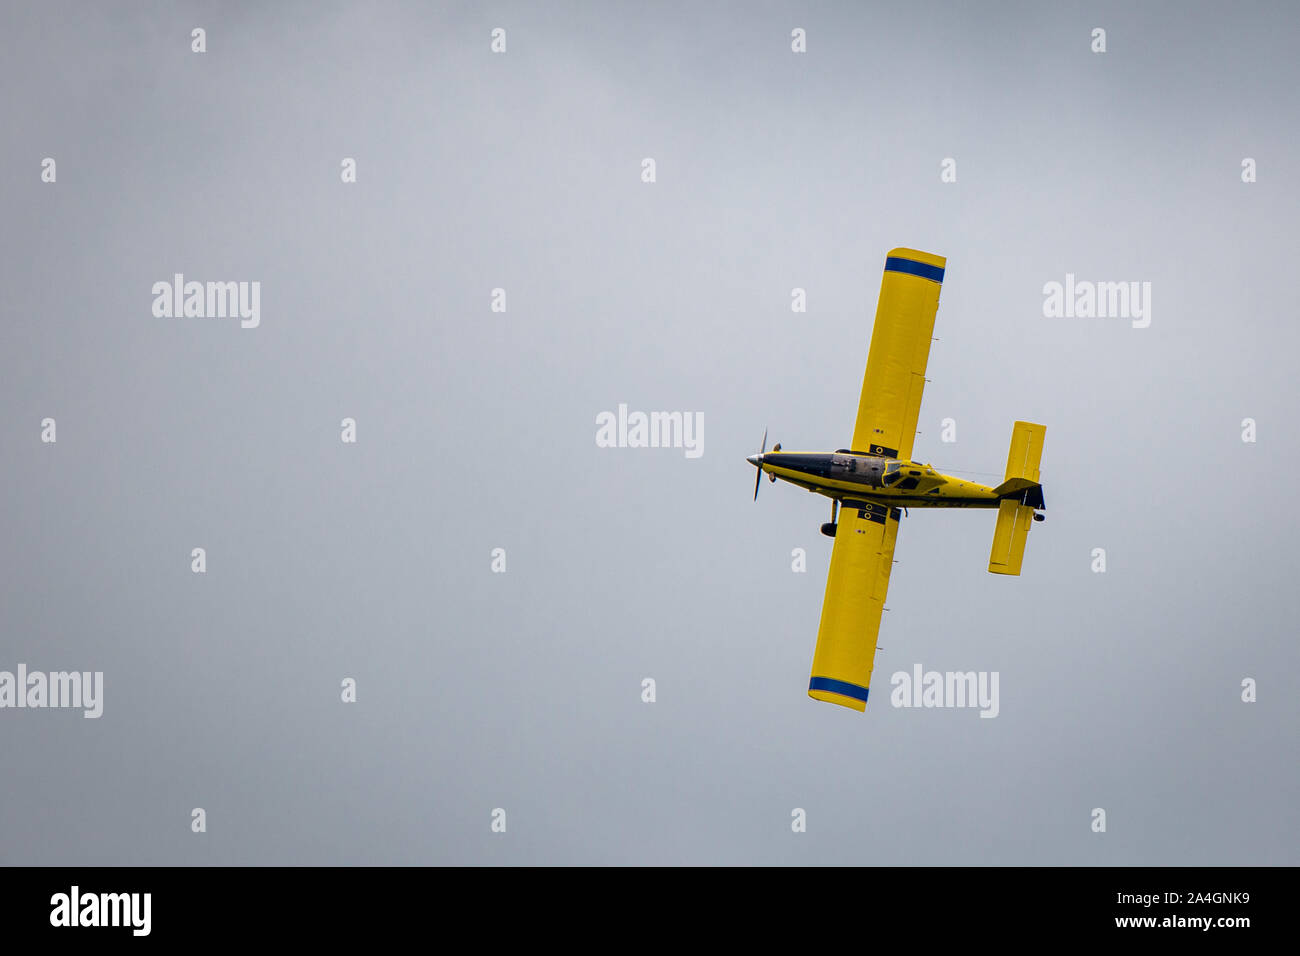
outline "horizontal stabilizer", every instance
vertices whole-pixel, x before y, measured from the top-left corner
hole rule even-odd
[[[1035,510],[1014,500],[1003,500],[1000,504],[988,569],[992,573],[1020,575],[1028,531]]]
[[[1039,467],[1045,436],[1045,426],[1017,420],[1014,424],[1005,478],[1024,478],[1034,483],[1040,481]]]
[[[1018,421],[1014,425],[1004,482],[993,490],[1001,498],[988,568],[989,572],[1010,575],[1020,575],[1029,527],[1035,518],[1035,510],[1044,507],[1039,468],[1046,430],[1044,425]]]

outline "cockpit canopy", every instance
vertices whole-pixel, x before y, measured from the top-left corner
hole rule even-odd
[[[916,489],[925,471],[914,462],[906,461],[891,461],[886,466],[883,481],[885,487],[896,487],[900,490],[911,490]]]
[[[926,473],[933,473],[931,469],[911,461],[894,460],[840,451],[831,456],[830,478],[864,484],[874,487],[895,487],[899,490],[915,490]]]

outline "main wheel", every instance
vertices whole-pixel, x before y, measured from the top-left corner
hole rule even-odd
[[[822,534],[831,537],[836,537],[837,523],[825,523],[821,525],[820,530]]]
[[[1040,522],[1045,520],[1045,515],[1036,512],[1033,516],[1033,521]]]

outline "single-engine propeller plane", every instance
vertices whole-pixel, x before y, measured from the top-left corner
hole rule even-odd
[[[1015,421],[1004,481],[993,488],[940,473],[932,466],[911,459],[946,258],[900,247],[888,252],[851,448],[829,453],[788,452],[778,443],[767,452],[765,432],[761,452],[746,459],[757,468],[755,498],[764,472],[772,482],[779,478],[831,499],[831,521],[820,528],[834,542],[808,693],[812,698],[864,711],[900,520],[910,508],[989,508],[998,510],[988,570],[1000,574],[1019,576],[1030,522],[1043,520],[1044,499],[1038,473],[1046,426]]]

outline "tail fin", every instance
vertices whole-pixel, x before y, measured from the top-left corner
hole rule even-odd
[[[1035,508],[1043,507],[1039,467],[1045,434],[1045,426],[1019,421],[1014,424],[1005,480],[995,491],[1004,498],[1000,503],[988,570],[993,573],[1020,575],[1028,529],[1034,516]]]

